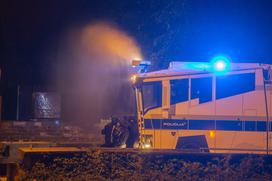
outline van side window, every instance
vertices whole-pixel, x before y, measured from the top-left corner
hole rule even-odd
[[[212,101],[212,77],[205,77],[203,78],[192,78],[191,81],[191,99],[195,99],[198,98],[199,100],[199,104],[207,102]]]
[[[162,106],[162,83],[161,81],[157,81],[155,82],[149,82],[143,83],[142,88],[143,99],[143,103],[144,111],[146,111],[153,108],[160,107]]]
[[[188,101],[188,87],[189,82],[188,79],[180,79],[176,80],[170,80],[170,87],[171,91],[170,96],[170,104],[176,104],[176,103]]]
[[[255,73],[244,73],[246,74],[241,74],[218,76],[216,78],[216,99],[219,99],[237,95],[255,90]]]

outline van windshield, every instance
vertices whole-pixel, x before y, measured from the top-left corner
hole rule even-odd
[[[154,82],[149,82],[143,83],[142,88],[143,100],[143,104],[144,112],[146,112],[151,109],[154,108],[163,106],[162,105],[162,85],[161,81],[158,81]]]

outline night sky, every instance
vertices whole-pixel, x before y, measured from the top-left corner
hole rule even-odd
[[[14,89],[16,85],[39,86],[46,86],[51,84],[48,80],[48,76],[55,71],[55,63],[60,42],[63,34],[67,29],[100,20],[112,22],[133,37],[139,43],[145,58],[152,60],[157,67],[165,67],[170,60],[193,61],[209,61],[215,54],[224,54],[230,56],[234,62],[255,62],[272,63],[272,10],[272,2],[263,0],[170,0],[165,1],[157,0],[137,0],[133,1],[123,0],[102,0],[98,1],[86,0],[28,0],[24,1],[2,0],[0,4],[0,38],[1,46],[0,50],[2,75],[1,86],[1,94],[10,96],[9,100],[4,98],[5,106],[12,107],[10,102],[14,102]]]

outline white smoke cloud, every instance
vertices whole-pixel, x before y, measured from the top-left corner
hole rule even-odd
[[[94,125],[98,125],[99,119],[113,115],[118,115],[133,114],[135,109],[135,104],[133,92],[129,80],[129,64],[132,59],[141,59],[142,57],[140,49],[135,40],[119,28],[109,23],[103,22],[98,22],[79,28],[71,30],[63,40],[59,55],[58,78],[58,83],[60,90],[64,96],[63,99],[63,119],[72,123],[86,127],[95,134],[101,133]]]

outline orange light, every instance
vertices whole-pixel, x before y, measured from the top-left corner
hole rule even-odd
[[[215,131],[209,131],[209,134],[210,138],[215,138]]]
[[[134,66],[139,66],[141,62],[141,60],[139,59],[133,59],[131,65],[132,63],[132,66],[136,67]]]
[[[136,83],[137,79],[137,75],[132,75],[130,78],[132,82],[132,83]]]

